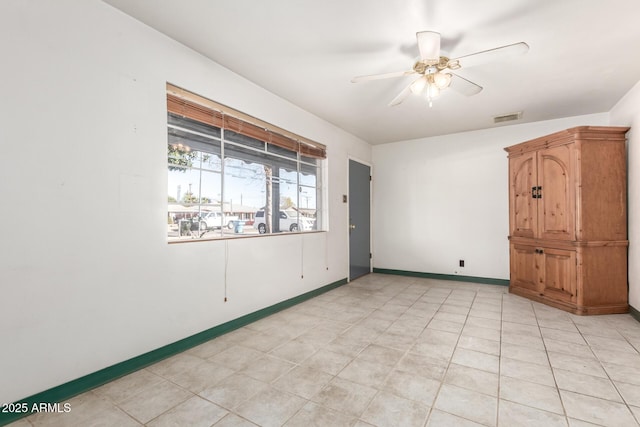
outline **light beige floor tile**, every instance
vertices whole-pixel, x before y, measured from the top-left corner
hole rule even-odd
[[[640,407],[632,406],[630,408],[635,417],[637,422],[638,422],[638,425],[640,425]]]
[[[616,382],[617,389],[618,389],[624,400],[628,405],[633,406],[640,407],[640,385],[636,385],[627,383],[620,382]]]
[[[40,412],[34,413],[26,418],[31,423],[35,426],[65,426],[69,425],[73,426],[77,425],[81,426],[85,422],[94,418],[100,413],[114,409],[113,403],[105,397],[90,391],[77,396],[61,403],[61,407],[68,403],[69,408],[69,412]]]
[[[437,409],[433,409],[430,414],[426,427],[483,427],[483,425],[439,410]]]
[[[560,320],[558,319],[554,319],[538,318],[538,323],[541,328],[554,329],[560,330],[573,333],[579,333],[579,331],[573,322],[569,319],[564,319]]]
[[[272,382],[286,373],[296,366],[295,364],[272,356],[265,356],[256,360],[240,372],[240,373],[264,382]]]
[[[415,401],[405,399],[381,390],[374,398],[360,418],[365,421],[380,427],[400,427],[423,426],[426,420],[428,412],[428,408]]]
[[[570,427],[596,427],[600,426],[599,424],[595,424],[587,422],[582,420],[578,420],[573,418],[567,418]]]
[[[301,427],[320,426],[343,427],[352,427],[356,421],[356,418],[351,416],[345,415],[318,405],[310,401],[285,424],[285,427]]]
[[[415,341],[415,337],[408,335],[402,334],[398,334],[391,332],[387,331],[382,334],[378,336],[374,343],[383,346],[395,349],[400,351],[404,353],[407,350],[412,347]]]
[[[333,379],[333,375],[327,373],[322,371],[305,366],[299,366],[291,370],[276,381],[273,385],[280,390],[297,395],[306,399],[310,399],[315,395],[327,384]]]
[[[205,359],[210,357],[225,350],[234,345],[231,340],[226,338],[226,336],[222,336],[216,338],[197,346],[186,351],[186,353]]]
[[[503,321],[502,324],[502,331],[506,333],[521,334],[523,335],[541,337],[540,329],[538,325],[532,325]]]
[[[238,344],[263,352],[268,352],[281,345],[282,345],[291,340],[289,334],[275,330],[276,331],[271,330],[263,332],[257,332],[251,337],[242,341],[238,342]]]
[[[32,425],[26,418],[22,418],[22,419],[15,421],[11,423],[7,424],[7,426],[12,427],[32,427]]]
[[[553,387],[513,378],[502,376],[500,379],[500,398],[506,400],[542,410],[559,414],[564,414],[557,388]]]
[[[314,402],[344,414],[359,417],[367,407],[377,392],[374,388],[358,384],[336,377],[320,391],[317,395],[312,398]]]
[[[319,350],[322,346],[311,343],[298,341],[299,340],[294,339],[272,350],[269,354],[294,363],[300,363]]]
[[[500,342],[486,339],[469,336],[461,336],[458,342],[457,347],[484,353],[496,356],[500,356]]]
[[[431,363],[446,367],[450,360],[455,350],[455,344],[435,344],[424,342],[417,342],[410,350],[411,353],[419,355]]]
[[[215,385],[206,389],[199,393],[200,396],[212,402],[229,410],[233,409],[259,392],[269,389],[269,385],[263,382],[241,374],[235,374],[226,378]]]
[[[499,371],[499,357],[489,354],[461,348],[457,348],[454,353],[451,361],[456,364],[478,369],[497,374]]]
[[[597,377],[559,369],[554,369],[554,375],[559,389],[570,391],[587,395],[613,401],[622,402],[621,398],[613,383],[607,378]]]
[[[640,368],[612,363],[604,362],[603,360],[602,364],[610,378],[615,381],[625,382],[637,385],[640,385]]]
[[[380,388],[401,397],[416,401],[428,407],[432,405],[442,382],[433,379],[396,370],[390,373],[386,381]]]
[[[594,353],[592,348],[585,344],[585,345],[578,344],[546,338],[544,340],[547,352],[552,352],[568,354],[573,356],[593,359],[597,359]]]
[[[416,344],[439,345],[444,345],[455,346],[457,342],[459,337],[459,333],[453,333],[444,331],[429,329],[425,329],[421,335],[416,339]]]
[[[582,334],[590,335],[599,336],[611,339],[615,339],[624,340],[624,337],[614,329],[606,326],[602,324],[599,325],[595,324],[582,324],[578,322],[584,321],[588,321],[591,319],[583,319],[575,318],[576,325],[579,330]]]
[[[592,347],[596,347],[606,349],[613,351],[617,351],[630,353],[636,356],[638,353],[634,347],[629,344],[626,340],[622,340],[611,338],[593,335],[589,335],[585,334],[584,337],[588,344]]]
[[[151,393],[138,394],[123,401],[118,406],[141,423],[146,423],[170,409],[187,400],[192,394],[185,390],[167,381],[164,381],[157,385]]]
[[[632,353],[620,351],[598,347],[592,347],[592,350],[600,361],[605,361],[611,363],[639,368],[640,370],[640,353]]]
[[[527,315],[516,310],[512,311],[504,310],[502,314],[502,320],[505,321],[510,322],[536,326],[537,324],[537,318],[533,315]]]
[[[504,357],[502,359],[501,357],[500,376],[506,376],[549,386],[555,386],[555,381],[551,369],[547,366],[517,360]]]
[[[448,299],[440,308],[439,311],[442,312],[465,315],[465,318],[469,311],[470,304],[464,301]]]
[[[216,354],[206,360],[226,367],[233,370],[238,371],[243,369],[250,365],[254,361],[265,355],[265,353],[254,349],[238,345],[234,345],[226,350]]]
[[[434,408],[464,418],[489,426],[495,426],[497,414],[497,398],[451,385],[443,384],[434,404]]]
[[[587,345],[586,341],[581,334],[577,332],[573,332],[562,330],[542,327],[541,330],[543,339],[552,339],[558,341],[582,345]]]
[[[466,321],[465,326],[470,326],[490,329],[501,330],[502,322],[498,319],[489,319],[480,317],[476,317],[471,314]]]
[[[149,426],[169,424],[198,425],[199,419],[220,426],[291,425],[372,426],[413,424],[411,414],[429,414],[426,423],[431,426],[493,426],[499,418],[499,427],[524,425],[584,427],[598,425],[635,425],[640,413],[640,323],[628,315],[577,316],[508,293],[506,287],[373,274],[234,331],[70,400],[73,405],[72,414],[35,414],[21,424],[71,427],[137,425],[141,422],[114,405],[118,402],[144,420],[155,415]],[[497,389],[496,356],[500,356],[501,386]],[[562,416],[556,381],[569,418]],[[426,418],[417,415],[415,423],[421,427]],[[242,414],[225,412],[241,408]],[[238,374],[239,369],[256,378]],[[374,386],[358,384],[343,377]],[[399,409],[397,417],[388,415]],[[495,396],[499,389],[500,402]]]
[[[549,362],[547,354],[544,350],[537,350],[509,343],[501,343],[501,356],[507,358],[539,365],[549,367]]]
[[[392,367],[400,360],[404,353],[404,352],[392,348],[381,346],[377,344],[370,344],[358,355],[358,359],[360,359],[372,362],[389,365]]]
[[[215,384],[234,373],[234,371],[221,365],[217,365],[211,362],[205,361],[205,362],[193,368],[174,375],[169,376],[167,379],[176,384],[196,394],[205,389]]]
[[[253,423],[232,413],[230,413],[223,418],[214,425],[216,427],[254,427],[257,425]]]
[[[535,336],[525,335],[518,333],[505,332],[503,331],[501,339],[503,343],[508,343],[522,346],[527,347],[538,350],[545,350],[545,347],[542,338]]]
[[[502,306],[491,303],[482,302],[478,302],[478,299],[476,299],[472,306],[474,310],[489,311],[493,311],[497,313],[501,313],[501,307]]]
[[[599,361],[591,358],[584,358],[556,352],[548,352],[550,363],[553,368],[567,370],[572,372],[605,378],[607,376]]]
[[[459,334],[462,330],[465,324],[436,319],[432,319],[426,328],[431,329],[443,331],[455,333]]]
[[[197,396],[194,396],[151,421],[147,425],[150,427],[168,427],[179,426],[202,427],[209,427],[224,417],[228,412],[224,409]]]
[[[472,307],[469,313],[469,317],[475,317],[500,321],[502,320],[502,314],[499,312],[494,311],[490,310],[477,309]]]
[[[444,382],[450,384],[489,395],[494,396],[498,396],[498,390],[499,376],[495,373],[459,365],[453,363],[448,367]]]
[[[162,378],[144,369],[143,369],[106,384],[93,390],[97,395],[103,396],[116,403],[119,403],[139,393],[150,393],[159,384],[163,382]]]
[[[496,341],[500,341],[501,334],[500,330],[489,328],[467,325],[466,324],[462,332],[462,336],[475,337],[490,340]]]
[[[307,400],[291,394],[283,392],[274,388],[270,388],[266,390],[258,393],[246,401],[236,408],[235,412],[239,415],[263,427],[275,426],[281,426],[308,402]]]
[[[606,426],[618,427],[621,426],[632,426],[637,425],[636,421],[629,409],[626,405],[619,403],[583,395],[567,391],[561,390],[560,392],[562,400],[568,416],[574,418]]]
[[[467,316],[466,314],[458,314],[440,311],[438,311],[433,317],[433,319],[447,321],[451,322],[464,324],[466,320]]]
[[[499,403],[498,420],[498,425],[508,427],[535,427],[539,426],[550,427],[564,427],[568,426],[566,418],[562,415],[541,410],[509,401],[501,399]]]
[[[346,365],[352,361],[352,357],[347,355],[333,352],[325,349],[322,349],[317,352],[305,360],[302,365],[319,370],[336,376]]]
[[[368,361],[356,358],[341,371],[338,375],[338,377],[363,385],[374,387],[376,387],[382,384],[391,370],[393,366]]]

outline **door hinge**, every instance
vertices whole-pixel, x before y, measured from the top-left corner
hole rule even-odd
[[[372,259],[372,253],[369,253],[369,259]]]
[[[372,181],[372,177],[370,174],[369,179],[370,177],[370,181]]]

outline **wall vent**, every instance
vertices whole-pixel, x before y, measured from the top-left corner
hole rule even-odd
[[[515,113],[511,113],[493,117],[494,123],[500,123],[520,119],[522,116],[522,112],[517,112]]]

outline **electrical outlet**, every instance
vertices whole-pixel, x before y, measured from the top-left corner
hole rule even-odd
[[[459,267],[464,268],[465,264],[465,261],[461,259],[460,261],[459,259]]]

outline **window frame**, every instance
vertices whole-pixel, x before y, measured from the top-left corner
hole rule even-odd
[[[219,144],[218,153],[212,148],[211,154],[220,158],[220,171],[206,171],[220,174],[219,193],[219,210],[223,220],[225,216],[225,175],[225,164],[228,159],[261,165],[277,172],[270,183],[277,188],[276,192],[278,196],[272,199],[272,221],[267,230],[273,226],[275,230],[262,234],[243,234],[225,235],[222,230],[225,225],[221,223],[220,234],[206,236],[206,231],[194,239],[180,239],[183,224],[178,224],[179,236],[174,240],[168,235],[168,243],[179,243],[199,241],[220,240],[242,237],[257,237],[326,231],[326,188],[324,184],[326,164],[326,146],[300,136],[167,83],[167,126],[168,144],[171,145],[171,132],[185,132]],[[295,217],[288,210],[286,215],[280,205],[280,178],[281,170],[295,175]],[[315,188],[315,226],[310,230],[303,229],[310,224],[308,215],[300,211],[310,208],[301,208],[302,188]],[[294,217],[298,230],[279,230],[279,219],[283,217],[289,219]],[[206,127],[202,132],[186,127],[193,122],[219,129],[219,135],[206,132]],[[202,195],[198,195],[197,207],[196,216],[200,224],[201,212],[215,211],[201,208],[208,204],[202,202]],[[305,170],[315,177],[315,185],[302,184],[301,176],[306,175]],[[173,203],[185,206],[177,197],[175,202],[168,200],[167,214],[171,223],[171,211],[168,207]],[[265,223],[267,215],[264,207],[256,207],[256,212],[262,210]],[[200,175],[206,172],[201,163],[197,169]],[[190,123],[179,123],[180,118],[189,119]],[[171,116],[177,119],[172,123]],[[227,131],[232,135],[226,138]],[[264,177],[268,182],[271,177]],[[190,222],[193,228],[193,217]],[[246,137],[247,141],[240,141]]]

